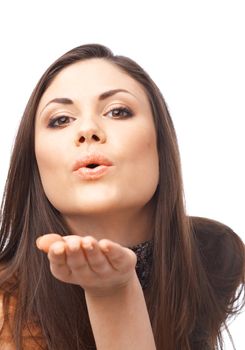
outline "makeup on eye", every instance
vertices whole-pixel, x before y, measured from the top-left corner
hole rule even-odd
[[[109,117],[109,118],[114,119],[126,119],[131,117],[134,115],[132,110],[130,108],[123,106],[114,106],[114,107],[107,111],[108,112],[103,113],[103,117],[106,116],[110,115],[108,114],[111,113],[115,115]],[[74,117],[70,117],[66,115],[62,114],[62,115],[54,117],[52,117],[49,119],[48,126],[50,128],[58,128],[64,126],[68,124],[67,120],[72,119],[74,120],[75,118]],[[61,125],[60,123],[61,121]]]
[[[116,110],[116,114],[112,117],[110,118],[115,118],[115,119],[119,118],[123,118],[132,117],[133,115],[133,114],[132,110],[127,107],[117,106],[119,107],[115,107],[111,109],[103,115],[107,115],[111,112],[115,112]]]
[[[54,117],[49,120],[48,124],[48,128],[58,128],[63,126],[67,124],[69,124],[65,122],[69,119],[76,119],[65,115],[59,115],[61,116]],[[61,121],[61,124],[58,123]]]

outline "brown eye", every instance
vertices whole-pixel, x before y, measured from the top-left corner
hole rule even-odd
[[[56,117],[51,119],[50,120],[48,124],[48,127],[53,128],[61,127],[67,124],[69,124],[69,120],[74,118],[71,118],[67,116],[58,116],[60,117]]]
[[[122,118],[132,117],[133,115],[132,111],[129,109],[125,107],[116,107],[118,108],[114,108],[105,114],[107,115],[111,118],[117,119]]]

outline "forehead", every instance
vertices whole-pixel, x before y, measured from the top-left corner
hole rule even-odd
[[[103,59],[95,58],[77,62],[65,68],[60,72],[58,74],[44,93],[39,103],[38,111],[51,99],[58,97],[70,97],[77,100],[85,98],[94,98],[104,92],[113,89],[126,89],[133,93],[143,103],[149,105],[147,96],[142,85],[135,80],[125,72],[113,64]]]

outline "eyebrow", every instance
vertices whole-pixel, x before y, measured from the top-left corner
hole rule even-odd
[[[136,98],[137,99],[138,99],[135,95],[127,90],[123,89],[114,89],[112,90],[106,91],[99,95],[98,100],[101,101],[102,101],[120,92],[122,92],[130,94]],[[48,102],[42,110],[40,114],[42,114],[43,111],[49,104],[54,103],[58,103],[60,104],[71,105],[75,103],[70,99],[65,97],[60,97],[62,98],[55,98]]]

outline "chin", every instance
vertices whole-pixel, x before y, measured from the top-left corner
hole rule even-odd
[[[104,199],[100,201],[84,201],[80,203],[75,204],[74,202],[70,205],[68,205],[57,208],[63,215],[76,215],[74,216],[81,215],[88,215],[106,213],[108,214],[109,212],[116,211],[121,208],[118,205],[118,200],[116,203],[113,201],[109,201]]]

